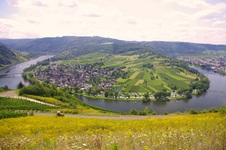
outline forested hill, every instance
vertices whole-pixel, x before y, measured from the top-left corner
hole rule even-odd
[[[1,43],[0,44],[0,67],[2,67],[6,65],[8,65],[19,62],[25,60],[25,58],[20,54],[11,50],[11,49],[7,47]]]
[[[156,41],[152,42],[145,42],[142,44],[146,47],[149,47],[163,54],[165,54],[171,56],[175,56],[192,55],[198,55],[202,54],[207,51],[226,51],[226,45],[220,45],[206,44],[202,44],[183,42],[169,42]]]
[[[9,47],[21,51],[29,52],[52,53],[62,53],[70,55],[76,55],[89,53],[99,51],[103,51],[111,53],[120,53],[130,51],[145,51],[154,50],[168,56],[194,55],[202,54],[206,51],[217,51],[226,50],[226,45],[199,44],[194,43],[180,42],[165,42],[157,41],[147,42],[125,41],[115,39],[99,37],[93,36],[95,37],[85,37],[67,36],[62,37],[43,38],[35,39],[0,39],[0,41]]]

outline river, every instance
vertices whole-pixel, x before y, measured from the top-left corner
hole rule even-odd
[[[200,72],[204,74],[209,78],[210,82],[210,87],[206,93],[198,97],[194,96],[188,100],[174,100],[170,101],[152,102],[145,103],[136,101],[103,100],[104,99],[91,99],[83,97],[82,98],[83,101],[91,105],[99,107],[104,109],[121,112],[129,112],[133,108],[140,110],[145,109],[143,108],[148,107],[158,113],[162,113],[166,112],[170,113],[179,111],[182,112],[191,108],[199,110],[207,109],[213,107],[218,107],[226,105],[226,77],[223,76],[216,73],[196,68]],[[0,74],[8,74],[6,75],[0,75],[0,87],[7,85],[11,89],[16,89],[17,85],[21,80],[24,84],[28,84],[23,80],[22,75],[23,69],[28,67],[33,64],[35,64],[39,61],[41,61],[52,57],[52,55],[46,55],[35,59],[15,65],[0,69]]]
[[[24,69],[29,67],[34,64],[35,64],[40,61],[42,61],[49,58],[53,57],[53,55],[43,55],[45,56],[41,56],[35,59],[31,60],[25,62],[10,66],[6,67],[2,69],[0,69],[0,87],[2,87],[6,85],[11,89],[16,89],[19,82],[21,82],[26,85],[28,85],[28,83],[22,79],[22,73]]]
[[[91,99],[83,97],[82,98],[83,101],[91,105],[99,107],[104,109],[121,112],[128,112],[133,108],[140,110],[145,109],[143,108],[148,107],[158,113],[162,113],[166,112],[170,113],[177,112],[183,112],[192,108],[198,110],[208,109],[208,108],[224,106],[226,105],[226,77],[210,71],[202,70],[204,69],[194,68],[196,69],[200,72],[201,72],[209,78],[210,82],[210,87],[207,92],[200,96],[193,96],[191,99],[187,100],[180,100],[164,101],[148,102],[148,103],[133,101],[125,101],[115,100],[115,101],[99,99]]]

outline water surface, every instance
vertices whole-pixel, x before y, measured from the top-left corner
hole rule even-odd
[[[49,58],[53,57],[53,55],[43,55],[45,56],[41,56],[35,59],[31,60],[21,63],[0,69],[0,87],[2,87],[6,85],[11,89],[16,89],[19,82],[21,82],[26,85],[28,85],[28,83],[27,82],[23,80],[22,75],[23,70],[26,68],[30,67],[30,66],[35,64],[40,61],[42,61]]]
[[[143,108],[148,107],[158,113],[162,113],[166,112],[170,113],[179,111],[183,112],[192,108],[194,109],[201,110],[210,108],[215,107],[225,106],[226,104],[226,77],[213,72],[208,71],[201,69],[195,68],[200,72],[201,72],[207,76],[209,78],[210,82],[210,87],[207,92],[200,96],[193,96],[191,99],[187,100],[174,100],[170,101],[150,102],[146,103],[142,102],[128,101],[114,101],[99,99],[91,99],[83,97],[82,98],[83,101],[91,105],[92,105],[109,110],[111,110],[121,112],[128,112],[133,108],[140,110],[145,109]]]

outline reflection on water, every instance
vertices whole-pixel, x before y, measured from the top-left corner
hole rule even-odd
[[[192,108],[201,110],[202,109],[207,109],[213,107],[218,107],[226,105],[226,77],[218,74],[200,69],[196,69],[205,74],[209,78],[210,82],[210,87],[206,93],[202,95],[198,96],[193,96],[192,99],[186,100],[159,101],[146,103],[134,101],[123,101],[117,100],[117,101],[98,99],[89,99],[84,97],[80,98],[85,102],[91,105],[99,107],[104,109],[121,112],[129,112],[133,108],[140,110],[144,109],[144,108],[148,107],[158,113],[183,111],[188,110]],[[0,70],[0,87],[7,85],[10,89],[15,89],[18,83],[22,81],[24,84],[28,84],[23,79],[21,75],[23,69],[28,67],[33,64],[35,64],[40,61],[53,57],[50,55],[45,55],[47,56],[42,56],[36,59],[8,67],[4,68]]]
[[[203,94],[198,96],[194,96],[190,99],[177,100],[167,101],[160,101],[145,103],[141,102],[127,101],[107,101],[100,99],[99,100],[95,99],[95,100],[82,97],[82,100],[87,103],[95,106],[110,110],[122,112],[128,112],[133,108],[138,109],[136,110],[141,110],[148,106],[151,109],[159,113],[170,112],[168,113],[176,112],[180,111],[183,112],[192,108],[195,109],[199,110],[206,109],[213,107],[218,107],[226,105],[226,90],[225,92],[226,86],[226,77],[212,72],[196,68],[199,72],[201,72],[207,76],[209,78],[210,82],[210,87],[207,92]]]
[[[22,77],[22,73],[25,68],[30,67],[30,65],[36,64],[37,62],[42,61],[49,58],[53,57],[53,55],[46,55],[37,58],[33,60],[28,61],[18,64],[0,69],[0,87],[2,87],[6,85],[11,89],[16,89],[19,82],[21,82],[26,85],[28,85],[28,82],[24,81]]]

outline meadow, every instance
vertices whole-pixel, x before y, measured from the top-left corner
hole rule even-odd
[[[35,116],[6,119],[0,120],[0,149],[59,149],[70,149],[115,150],[154,150],[173,149],[177,150],[182,149],[200,150],[207,149],[213,149],[222,150],[226,149],[226,116],[223,116],[217,113],[208,114],[188,115],[172,117],[170,116],[162,118],[149,118],[141,120],[117,120],[109,118],[110,119],[80,118],[75,117]]]

